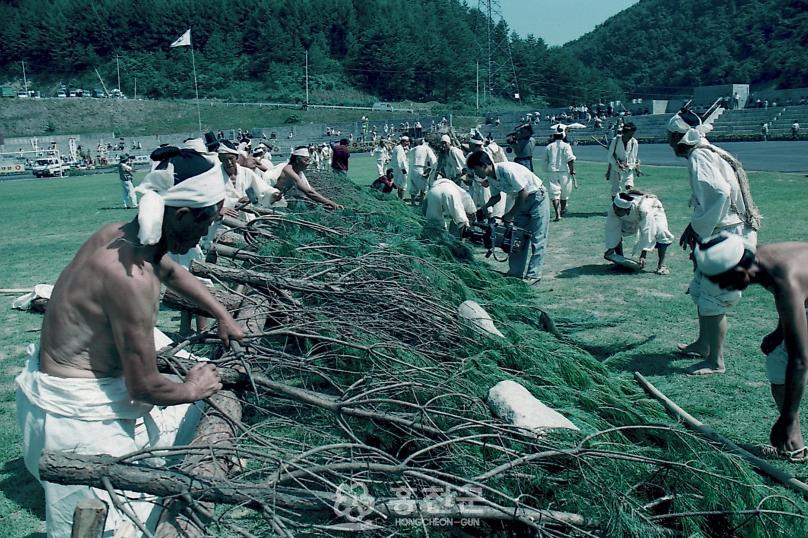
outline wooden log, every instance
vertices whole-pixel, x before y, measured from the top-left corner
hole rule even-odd
[[[120,458],[104,455],[81,455],[70,452],[44,450],[40,460],[40,475],[43,480],[60,484],[78,484],[101,488],[105,476],[116,489],[140,492],[165,497],[180,497],[188,495],[199,501],[233,505],[240,505],[259,510],[264,506],[276,506],[305,513],[319,513],[333,517],[335,492],[328,492],[271,486],[258,483],[235,482],[190,476],[177,471],[119,462]],[[432,500],[408,500],[381,498],[375,500],[375,513],[391,518],[426,516],[444,518],[476,518],[501,521],[528,521],[540,525],[573,525],[577,527],[597,527],[598,523],[579,514],[522,507],[508,507],[500,509],[481,502],[457,503],[447,507]]]
[[[230,281],[249,285],[259,289],[278,290],[284,290],[314,293],[327,293],[340,292],[342,288],[313,281],[286,278],[255,271],[236,268],[228,268],[196,260],[191,264],[191,272],[198,276]]]
[[[100,538],[103,534],[105,523],[108,513],[108,508],[106,503],[95,497],[89,497],[79,501],[74,510],[71,538]]]
[[[236,429],[234,422],[240,422],[242,417],[242,406],[234,393],[229,391],[221,391],[209,399],[213,406],[209,408],[199,424],[190,446],[195,447],[226,448],[234,448]],[[189,506],[182,499],[170,501],[164,510],[155,533],[155,538],[203,537],[206,533],[182,512]],[[184,460],[180,470],[193,476],[219,480],[225,480],[235,464],[235,459],[223,457],[212,457],[212,452],[208,454],[189,454]],[[212,514],[214,506],[210,503],[203,503],[204,512]],[[210,521],[202,516],[201,521],[206,524]]]
[[[790,473],[780,469],[740,447],[688,413],[671,400],[652,384],[639,372],[634,372],[634,378],[648,394],[660,400],[669,412],[682,421],[688,427],[698,432],[730,452],[741,457],[763,473],[784,485],[808,497],[808,484],[797,479]]]
[[[186,299],[170,289],[167,288],[162,301],[165,306],[176,310],[187,311],[194,314],[210,317],[211,315],[208,311],[203,309],[193,302]],[[242,298],[237,295],[228,293],[219,289],[210,291],[213,295],[227,310],[232,312],[239,308]]]
[[[218,243],[211,246],[216,253],[216,254],[227,258],[248,261],[260,261],[261,257],[256,253],[252,251],[240,248],[236,248]]]

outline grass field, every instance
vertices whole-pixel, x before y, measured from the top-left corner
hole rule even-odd
[[[776,324],[772,297],[762,289],[751,289],[738,307],[731,311],[726,350],[726,375],[690,379],[682,371],[694,361],[677,359],[672,352],[676,343],[694,339],[697,327],[695,309],[685,291],[691,275],[690,262],[681,250],[670,248],[669,257],[670,277],[657,276],[651,272],[633,275],[619,272],[602,259],[604,212],[609,197],[602,164],[578,163],[580,189],[574,192],[568,218],[551,225],[544,280],[526,300],[549,312],[561,330],[623,377],[638,370],[688,411],[736,442],[765,443],[775,412],[769,394],[762,357],[757,347],[761,337]],[[60,180],[0,181],[0,208],[3,214],[0,248],[0,288],[26,288],[38,283],[52,283],[81,243],[102,223],[133,218],[134,210],[122,210],[117,175],[105,174]],[[13,378],[22,366],[25,345],[37,339],[42,316],[10,310],[11,296],[1,296],[6,305],[0,309],[3,366],[0,375],[0,535],[11,537],[29,536],[43,531],[42,491],[24,469],[20,456],[20,437],[15,424]],[[807,179],[795,174],[751,173],[753,192],[765,218],[760,243],[804,239],[808,210],[801,203]],[[647,167],[637,187],[658,195],[665,206],[672,231],[677,237],[688,221],[689,190],[685,168]],[[351,163],[353,180],[366,185],[375,177],[375,165],[368,158],[354,157]],[[160,322],[171,330],[176,322],[174,314],[162,313]],[[808,470],[791,466],[791,470],[804,479]],[[649,266],[655,266],[655,254],[649,255]]]

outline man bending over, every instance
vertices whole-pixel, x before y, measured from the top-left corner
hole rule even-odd
[[[18,420],[23,433],[24,462],[29,471],[39,480],[38,463],[43,449],[120,456],[160,442],[154,421],[150,422],[152,406],[171,406],[203,400],[222,388],[214,365],[200,363],[191,368],[183,383],[174,382],[158,372],[154,336],[161,282],[201,306],[218,320],[218,334],[226,345],[244,334],[223,306],[219,304],[200,281],[164,254],[185,253],[196,245],[218,213],[225,195],[221,168],[192,149],[163,148],[152,155],[158,163],[137,189],[143,193],[137,218],[127,223],[108,224],[91,236],[60,275],[56,283],[43,322],[39,347],[31,346],[26,368],[16,379]],[[110,533],[129,523],[111,504],[105,492],[84,486],[67,486],[41,482],[45,490],[48,536],[70,537],[73,509],[81,498],[96,496],[105,500],[111,509],[105,529]],[[142,439],[140,429],[149,431]]]

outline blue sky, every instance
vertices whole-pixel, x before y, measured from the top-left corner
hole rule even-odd
[[[511,29],[524,37],[531,33],[544,39],[548,45],[561,45],[578,37],[592,30],[599,24],[617,13],[638,2],[638,0],[500,0],[503,16]],[[477,0],[467,0],[470,7],[476,7]]]

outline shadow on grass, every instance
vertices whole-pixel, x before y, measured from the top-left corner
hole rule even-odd
[[[623,273],[630,274],[635,272],[613,264],[605,263],[601,264],[591,264],[565,269],[557,273],[554,277],[563,279],[574,278],[585,276],[595,276],[619,274]]]
[[[2,471],[6,476],[0,482],[0,489],[8,499],[16,503],[19,507],[28,511],[43,520],[45,516],[44,507],[44,492],[41,486],[30,474],[26,468],[22,458],[6,461]],[[29,536],[40,536],[39,534],[33,533]]]
[[[657,338],[654,334],[644,339],[633,342],[621,342],[605,345],[586,344],[576,343],[577,346],[589,353],[599,361],[604,362],[616,354],[633,350],[645,345]]]
[[[698,361],[697,359],[689,360],[682,366],[675,365],[674,362],[683,359],[672,353],[637,353],[623,357],[608,362],[608,367],[612,370],[621,370],[629,373],[638,372],[646,376],[677,374],[686,374],[686,367]]]
[[[564,218],[585,218],[602,217],[606,217],[606,211],[596,212],[575,212],[569,211],[565,214]]]
[[[114,211],[119,210],[117,211],[134,210],[138,208],[126,208],[118,206],[114,206],[116,207],[102,207],[98,208],[98,210],[103,211]]]

